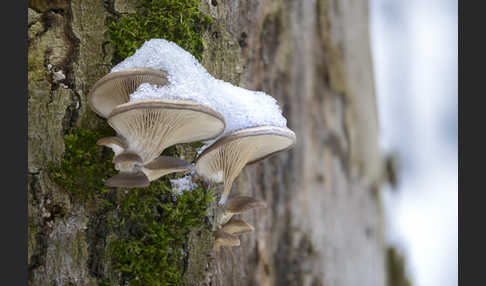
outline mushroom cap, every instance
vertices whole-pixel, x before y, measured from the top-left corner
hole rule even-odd
[[[176,172],[182,172],[190,170],[193,167],[190,163],[184,160],[168,156],[160,156],[148,163],[143,166],[142,170],[148,178],[150,182],[151,181],[155,180],[165,175]]]
[[[112,136],[110,137],[106,137],[99,139],[96,143],[97,145],[102,146],[116,145],[120,147],[121,148],[125,149],[129,146],[128,145],[124,139],[120,137],[116,136]]]
[[[100,146],[104,146],[108,147],[112,149],[116,156],[128,148],[128,144],[127,143],[123,138],[117,136],[114,136],[110,137],[105,137],[100,139],[95,143]]]
[[[247,211],[254,208],[264,208],[266,207],[266,203],[264,201],[257,199],[253,197],[245,196],[239,196],[235,197],[229,198],[225,205],[225,208],[224,213],[227,214],[239,214]]]
[[[222,226],[221,230],[224,232],[234,235],[240,235],[254,230],[254,227],[243,220],[232,217],[229,221]]]
[[[260,126],[239,130],[231,133],[221,138],[201,153],[196,160],[196,169],[199,174],[220,184],[225,179],[222,175],[223,166],[214,162],[224,160],[224,158],[220,158],[222,154],[227,154],[229,150],[223,150],[233,143],[237,143],[236,149],[246,149],[248,154],[245,159],[244,165],[251,164],[269,157],[279,152],[291,149],[295,146],[296,138],[295,133],[291,130],[285,127],[267,126]]]
[[[135,172],[121,172],[111,177],[105,182],[105,186],[112,187],[123,187],[127,188],[146,187],[150,186],[150,182],[143,172],[139,171]]]
[[[122,152],[114,157],[112,162],[115,164],[115,169],[122,171],[134,171],[134,168],[136,164],[141,165],[139,166],[143,165],[143,163],[142,159],[138,154],[131,152]]]
[[[238,246],[240,245],[240,241],[238,237],[234,235],[225,232],[221,230],[217,230],[214,234],[215,238],[214,245],[214,249],[218,248],[220,246]]]
[[[112,72],[104,76],[93,85],[88,96],[88,103],[92,110],[105,119],[116,106],[124,103],[129,102],[129,95],[135,91],[141,83],[148,83],[160,86],[165,85],[169,83],[166,72],[149,68],[136,68],[113,72]]]
[[[143,162],[141,157],[135,153],[131,152],[124,152],[118,155],[113,158],[113,162],[114,164],[125,163],[133,163],[133,164],[137,163],[142,164]]]
[[[225,122],[222,115],[208,106],[191,101],[181,100],[153,99],[130,102],[117,106],[108,117],[108,124],[129,142],[130,150],[140,155],[145,163],[149,162],[159,156],[164,149],[175,144],[207,140],[216,137],[224,131],[225,127]]]

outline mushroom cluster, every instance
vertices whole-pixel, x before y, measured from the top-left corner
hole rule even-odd
[[[213,183],[221,183],[225,186],[219,202],[221,211],[215,236],[215,247],[240,245],[238,235],[252,231],[254,228],[243,220],[232,216],[256,208],[265,207],[265,202],[254,198],[245,196],[229,197],[233,182],[245,166],[269,157],[279,152],[291,149],[295,145],[296,139],[295,133],[286,126],[286,119],[282,116],[280,108],[275,99],[265,93],[252,91],[238,87],[212,77],[192,55],[173,43],[162,39],[153,39],[148,41],[132,56],[113,68],[111,72],[95,83],[88,96],[89,106],[100,116],[106,118],[109,125],[116,131],[117,135],[100,139],[96,144],[111,148],[114,153],[113,163],[119,172],[104,183],[111,187],[146,187],[153,181],[165,175],[176,172],[194,171],[200,176]],[[167,148],[179,143],[205,142],[193,164],[184,160],[160,155]]]
[[[107,119],[108,124],[117,131],[117,136],[100,139],[97,143],[112,149],[115,155],[113,161],[115,168],[119,173],[106,181],[104,185],[112,187],[147,187],[150,182],[170,173],[187,171],[193,168],[191,164],[183,160],[160,155],[166,148],[176,144],[196,142],[213,138],[222,133],[225,128],[225,122],[223,117],[220,113],[209,107],[192,101],[180,100],[152,99],[134,102],[129,101],[129,95],[135,91],[141,83],[149,83],[159,86],[167,85],[168,81],[166,72],[154,70],[149,68],[136,68],[110,73],[97,81],[88,95],[88,102],[93,111]]]

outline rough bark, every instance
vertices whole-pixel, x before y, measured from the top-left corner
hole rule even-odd
[[[255,231],[241,237],[241,246],[213,251],[199,235],[191,233],[184,282],[189,285],[384,285],[386,280],[385,253],[383,222],[379,189],[383,176],[382,160],[378,147],[378,127],[369,39],[367,1],[347,0],[203,0],[200,7],[216,21],[204,35],[205,49],[202,63],[213,76],[253,90],[263,90],[276,98],[281,105],[289,127],[296,132],[298,143],[294,149],[257,164],[246,167],[234,184],[232,193],[251,195],[266,201],[268,208],[254,211],[243,215],[246,221],[255,226]],[[76,0],[42,1],[29,1],[28,18],[29,45],[28,50],[28,133],[29,285],[99,285],[102,277],[111,276],[109,264],[103,256],[107,237],[97,238],[96,232],[103,227],[103,214],[94,206],[75,200],[50,179],[46,162],[59,162],[65,149],[63,136],[69,127],[92,127],[100,125],[101,120],[87,106],[87,97],[90,87],[110,70],[112,53],[108,40],[107,17],[115,12],[131,12],[136,1],[118,1]],[[207,216],[212,223],[215,208],[213,204]]]

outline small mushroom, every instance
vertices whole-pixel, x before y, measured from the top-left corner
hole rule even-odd
[[[134,92],[141,83],[148,83],[160,86],[168,84],[168,74],[164,71],[156,70],[149,68],[135,68],[120,71],[112,72],[106,75],[96,82],[93,87],[92,87],[88,96],[88,102],[92,110],[102,117],[106,118],[115,107],[130,100],[129,95]]]
[[[238,176],[245,165],[250,164],[269,157],[279,152],[290,149],[295,145],[296,137],[294,132],[287,128],[271,126],[263,126],[244,129],[233,132],[221,138],[214,143],[200,154],[196,160],[196,172],[209,180],[216,183],[220,183],[224,182],[224,190],[219,203],[221,205],[225,203],[230,193],[233,181]]]
[[[121,153],[126,149],[128,148],[128,145],[126,141],[122,138],[117,136],[112,136],[114,137],[105,137],[100,139],[95,143],[100,146],[104,146],[108,147],[112,149],[116,156]]]
[[[142,158],[137,154],[132,152],[123,152],[113,158],[113,162],[115,165],[115,169],[124,172],[132,172],[136,170],[134,170],[136,165],[140,166],[144,165],[143,164]]]
[[[266,208],[266,203],[263,201],[252,197],[246,196],[236,196],[238,197],[233,197],[229,199],[225,206],[223,214],[221,220],[221,224],[225,224],[227,222],[231,219],[233,215],[243,213],[251,209],[256,208]]]
[[[182,172],[190,170],[192,166],[189,162],[179,159],[168,156],[160,156],[148,163],[143,166],[142,170],[145,174],[148,177],[149,181],[153,181],[165,175],[176,172]]]
[[[222,115],[208,106],[191,101],[180,100],[150,99],[130,102],[117,106],[108,117],[108,124],[129,142],[131,152],[138,154],[142,159],[144,163],[149,163],[160,155],[164,149],[175,144],[186,143],[211,139],[222,133],[225,127],[225,122]]]
[[[134,172],[121,172],[111,177],[105,182],[105,186],[112,187],[124,187],[128,188],[145,187],[149,186],[150,182],[147,177],[144,173],[140,171]]]
[[[214,234],[215,238],[213,249],[216,249],[221,246],[238,246],[240,245],[240,241],[238,237],[234,235],[225,232],[221,230],[217,230]]]
[[[254,227],[243,220],[241,219],[237,219],[233,216],[229,221],[222,226],[221,230],[224,232],[234,235],[240,235],[254,230]]]

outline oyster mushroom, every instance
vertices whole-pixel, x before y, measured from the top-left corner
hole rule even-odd
[[[141,83],[148,83],[160,86],[168,84],[168,74],[164,71],[156,70],[149,68],[133,68],[109,73],[96,82],[93,87],[92,87],[88,96],[88,103],[92,110],[102,117],[106,118],[115,107],[124,103],[129,102],[129,95],[135,91]]]
[[[150,182],[147,177],[143,172],[139,171],[133,172],[121,172],[111,177],[105,182],[105,186],[112,187],[124,187],[128,188],[145,187],[149,186]]]
[[[192,101],[180,100],[150,99],[130,102],[117,106],[108,117],[108,124],[129,142],[129,149],[140,156],[145,164],[149,163],[160,155],[164,149],[175,144],[186,143],[211,139],[222,133],[225,128],[225,121],[221,114],[207,106]]]
[[[126,149],[128,148],[128,145],[126,141],[122,138],[117,136],[112,136],[114,137],[105,137],[100,139],[95,143],[100,146],[104,146],[108,147],[112,149],[116,156],[121,153]]]
[[[240,245],[240,241],[238,237],[234,235],[225,232],[221,230],[217,230],[214,234],[215,238],[213,249],[215,249],[221,246],[238,246]]]
[[[141,167],[143,164],[142,158],[137,154],[132,152],[123,152],[113,158],[113,162],[115,165],[115,169],[121,171],[129,171],[133,172],[135,168],[136,164],[137,165]]]
[[[221,218],[221,224],[225,224],[227,222],[231,219],[233,215],[243,213],[251,209],[256,208],[265,208],[267,204],[263,201],[252,197],[246,196],[236,196],[238,197],[233,197],[229,199],[225,206],[223,214]]]
[[[184,172],[189,170],[193,167],[189,162],[179,159],[168,156],[160,156],[146,164],[142,168],[142,170],[145,174],[148,177],[149,181],[153,181],[165,175],[176,172]]]
[[[222,226],[221,230],[224,232],[234,235],[240,235],[254,230],[254,227],[243,220],[232,217],[229,221]]]
[[[221,138],[214,143],[200,154],[196,160],[196,172],[211,181],[217,183],[224,183],[224,190],[219,203],[220,205],[224,204],[230,193],[233,181],[238,176],[245,165],[250,164],[269,157],[279,152],[290,149],[295,145],[296,137],[294,132],[288,128],[272,126],[262,126],[243,129],[231,133]]]

